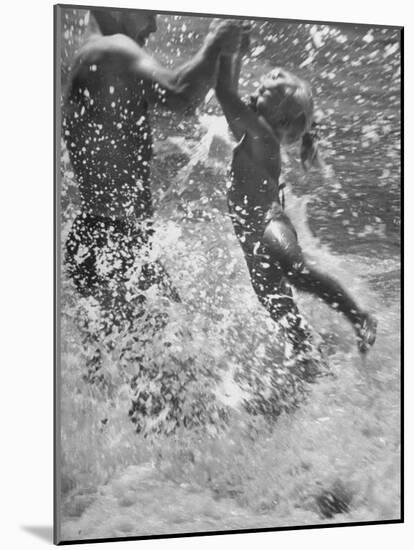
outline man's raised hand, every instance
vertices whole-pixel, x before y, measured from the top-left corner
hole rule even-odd
[[[240,55],[243,56],[249,53],[250,47],[250,39],[251,27],[250,23],[246,22],[242,22],[241,32],[241,36]]]

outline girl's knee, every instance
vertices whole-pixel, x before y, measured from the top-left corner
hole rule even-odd
[[[272,259],[280,263],[285,271],[293,274],[302,271],[305,267],[305,263],[302,252],[297,239],[296,233],[293,227],[284,222],[278,221],[271,221],[266,228],[264,234],[263,238],[270,252]]]

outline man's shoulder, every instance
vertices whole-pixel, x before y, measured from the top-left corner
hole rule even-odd
[[[78,57],[84,60],[88,60],[92,59],[97,60],[105,56],[118,57],[121,59],[126,59],[134,57],[139,57],[142,50],[140,46],[130,38],[123,34],[115,34],[109,36],[93,35],[83,44],[78,53]]]

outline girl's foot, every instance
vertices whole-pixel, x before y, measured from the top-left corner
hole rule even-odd
[[[357,343],[360,353],[366,353],[372,346],[375,342],[376,338],[377,327],[378,323],[376,319],[367,313],[363,313],[361,317],[361,321],[355,325],[355,328],[357,336]]]

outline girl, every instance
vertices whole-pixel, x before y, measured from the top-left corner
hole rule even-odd
[[[247,106],[238,96],[238,81],[242,57],[247,48],[247,34],[237,55],[221,57],[216,88],[216,94],[232,132],[238,143],[234,149],[227,198],[233,226],[244,253],[253,287],[261,303],[269,312],[273,320],[285,326],[288,339],[298,350],[307,337],[303,321],[293,300],[290,284],[298,290],[313,294],[346,316],[355,330],[359,351],[363,353],[369,350],[376,338],[376,320],[360,308],[344,288],[331,276],[317,269],[302,252],[294,226],[284,211],[279,180],[281,169],[280,144],[290,144],[302,138],[301,156],[304,167],[317,163],[317,153],[311,133],[313,110],[313,104],[310,87],[307,83],[284,69],[275,69],[263,78],[262,83]]]

